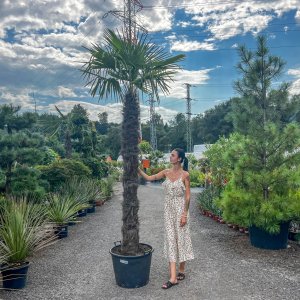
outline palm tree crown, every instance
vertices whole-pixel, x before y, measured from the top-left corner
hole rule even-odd
[[[91,55],[89,61],[85,63],[82,70],[87,81],[87,85],[90,85],[90,92],[92,96],[99,95],[99,99],[112,95],[122,99],[128,90],[134,87],[146,93],[154,93],[158,99],[159,88],[164,93],[168,93],[169,89],[168,83],[179,68],[176,63],[184,59],[184,55],[171,56],[160,47],[148,41],[145,34],[141,35],[135,44],[110,30],[104,32],[104,46],[95,43],[91,48],[87,48]]]

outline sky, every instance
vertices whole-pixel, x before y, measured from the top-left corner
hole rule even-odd
[[[176,74],[168,95],[160,97],[160,101],[155,108],[165,121],[169,121],[179,112],[186,113],[186,90],[185,83],[191,84],[192,111],[193,117],[237,95],[233,87],[233,82],[241,77],[236,68],[239,59],[237,49],[238,45],[246,45],[247,49],[255,50],[257,35],[265,34],[271,53],[281,57],[286,63],[283,74],[272,86],[277,87],[284,81],[291,82],[291,94],[300,94],[300,0],[252,1],[220,0],[216,1],[202,0],[135,0],[144,6],[137,14],[137,23],[147,30],[149,39],[174,55],[182,53],[187,56],[181,64],[181,70]],[[101,43],[104,30],[108,28],[115,29],[121,25],[120,20],[110,14],[103,18],[108,11],[123,9],[123,0],[0,0],[0,104],[10,103],[21,106],[23,111],[55,112],[54,104],[64,112],[69,112],[76,103],[87,108],[91,120],[96,120],[99,113],[106,111],[110,122],[121,122],[121,104],[111,99],[100,99],[91,97],[79,70],[83,62],[88,60],[89,56],[84,47],[90,47],[92,43]],[[144,97],[141,101],[141,117],[143,123],[149,120],[148,98]]]

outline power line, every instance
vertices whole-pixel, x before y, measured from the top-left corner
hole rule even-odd
[[[300,29],[288,29],[284,30],[277,30],[269,31],[266,33],[270,34],[277,33],[296,32],[299,32],[300,30]],[[172,30],[176,35],[179,32],[192,32],[199,31],[202,29],[191,29],[189,30],[184,30],[186,31],[180,30]],[[186,37],[208,37],[208,33],[207,35],[196,34],[194,35],[186,35]],[[152,34],[156,34],[159,32],[150,32],[147,34],[154,35]],[[225,37],[228,35],[224,34],[222,35],[218,35],[218,37]],[[266,31],[268,29],[262,29],[260,32]],[[157,37],[153,37],[154,40]],[[211,27],[207,28],[210,29],[211,29]],[[246,29],[247,31],[247,28]]]
[[[166,5],[147,5],[143,6],[144,11],[145,10],[158,9],[166,9],[171,8],[169,9],[176,8],[184,8],[195,7],[199,7],[206,6],[204,7],[215,6],[221,4],[242,4],[243,2],[235,0],[236,1],[217,1],[219,2],[214,1],[197,3],[197,2],[192,4]],[[264,3],[267,1],[262,0],[260,1],[254,1],[257,3]]]

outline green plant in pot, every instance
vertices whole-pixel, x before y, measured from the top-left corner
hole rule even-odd
[[[67,195],[63,195],[56,193],[58,194],[49,194],[47,198],[48,202],[47,211],[47,215],[50,222],[54,223],[54,227],[55,231],[59,238],[63,238],[68,236],[68,222],[74,221],[76,216],[77,212],[88,207],[89,206],[85,203],[78,202],[73,196]]]
[[[69,198],[69,197],[73,199],[75,203],[77,203],[78,207],[81,207],[74,215],[72,219],[73,221],[78,215],[78,217],[82,217],[86,215],[87,214],[87,210],[90,206],[89,202],[91,197],[90,194],[90,186],[89,181],[90,180],[85,177],[74,176],[70,178],[69,178],[61,188],[59,192],[59,194],[63,197]],[[70,223],[71,224],[72,220]]]
[[[106,29],[101,45],[94,45],[88,50],[90,54],[90,60],[84,65],[82,70],[87,82],[91,87],[90,91],[92,96],[98,94],[100,98],[105,99],[111,95],[123,102],[122,141],[121,153],[123,158],[123,212],[122,241],[120,246],[113,247],[111,251],[114,263],[117,255],[122,255],[127,263],[121,264],[118,273],[114,264],[117,283],[124,287],[138,287],[147,284],[149,276],[152,248],[151,246],[140,243],[139,236],[139,222],[138,218],[139,202],[137,197],[138,179],[138,158],[139,150],[138,145],[140,137],[139,130],[140,109],[138,95],[138,91],[158,97],[158,90],[168,92],[169,88],[168,83],[178,69],[177,63],[183,59],[184,55],[171,56],[162,49],[148,40],[146,35],[139,35],[135,41],[128,37],[122,36]],[[141,262],[138,269],[134,269],[132,263],[129,263],[129,256],[141,259],[149,259],[146,266]]]
[[[101,190],[99,186],[99,182],[98,180],[90,179],[85,179],[82,186],[83,189],[82,192],[82,194],[86,195],[84,197],[86,200],[89,206],[87,210],[88,213],[92,213],[96,211],[95,210],[96,203],[95,199],[98,199],[101,195]]]
[[[269,249],[281,249],[287,247],[288,224],[292,219],[300,214],[299,198],[296,192],[299,188],[300,176],[299,166],[300,162],[300,133],[299,124],[293,120],[295,114],[299,108],[299,96],[297,101],[288,94],[289,85],[283,84],[276,90],[272,89],[272,83],[282,73],[284,64],[280,58],[269,54],[265,37],[258,37],[258,44],[256,52],[252,52],[243,47],[238,48],[241,60],[238,67],[243,76],[235,85],[237,91],[241,94],[242,98],[235,103],[232,118],[236,130],[245,136],[240,154],[234,163],[234,169],[232,173],[232,177],[226,187],[219,202],[225,219],[234,221],[236,223],[240,222],[249,227],[250,238],[251,244],[257,247]]]
[[[38,250],[50,244],[55,241],[55,236],[50,234],[46,234],[47,214],[45,208],[39,205],[28,203],[25,198],[17,201],[13,200],[2,202],[3,209],[0,218],[1,223],[0,232],[0,255],[6,259],[4,265],[2,264],[1,270],[3,281],[3,287],[9,289],[19,289],[26,286],[27,273],[29,266],[28,257]]]
[[[113,191],[113,185],[115,181],[115,179],[114,178],[109,176],[109,177],[103,179],[102,178],[100,182],[101,192],[100,192],[102,199],[103,197],[104,201],[108,200],[112,195]]]

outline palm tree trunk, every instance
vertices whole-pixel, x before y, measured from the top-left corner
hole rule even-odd
[[[123,223],[122,230],[122,239],[123,237],[121,252],[128,255],[137,255],[139,248],[139,222],[138,218],[139,202],[137,197],[138,179],[138,175],[137,171],[138,167],[138,157],[139,149],[138,151],[139,123],[139,104],[137,95],[135,91],[131,90],[125,95],[123,109],[122,138],[122,148],[121,152],[122,154],[124,167],[123,180],[123,215],[122,219]]]

